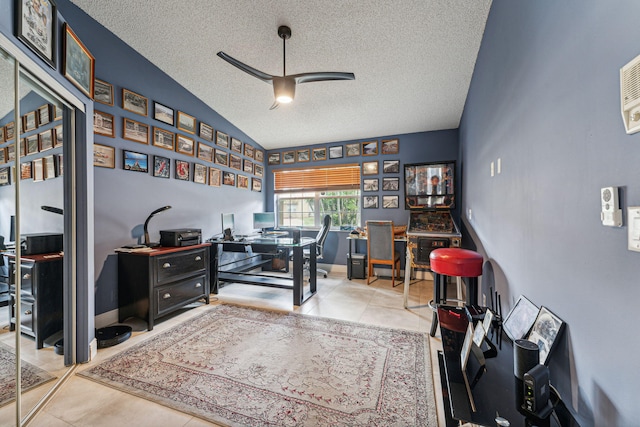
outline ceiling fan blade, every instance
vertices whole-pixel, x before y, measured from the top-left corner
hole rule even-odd
[[[243,63],[221,51],[217,53],[217,55],[232,65],[249,74],[267,83],[272,84],[273,76],[258,70],[250,66]]]
[[[269,110],[273,110],[278,108],[280,105],[281,104],[277,101],[274,101],[273,105],[269,108]]]
[[[304,73],[287,76],[295,79],[297,83],[315,82],[320,81],[343,80],[354,80],[356,76],[352,73],[338,72],[314,72],[310,73]]]

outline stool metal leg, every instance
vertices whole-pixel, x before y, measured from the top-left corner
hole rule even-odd
[[[437,273],[433,273],[434,279],[434,298],[433,302],[434,304],[432,318],[432,323],[430,331],[430,335],[431,337],[435,336],[437,325],[438,325],[437,308],[441,301],[442,279],[447,277],[441,275]]]
[[[467,289],[466,304],[469,305],[476,305],[478,302],[478,281],[477,277],[467,277],[467,286],[466,291]]]

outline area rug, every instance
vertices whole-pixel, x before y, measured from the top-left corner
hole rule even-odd
[[[12,348],[0,342],[0,406],[7,404],[15,399],[16,373],[15,367],[16,363],[15,352]],[[26,391],[56,378],[56,377],[41,369],[23,360],[21,363],[21,386],[23,391]]]
[[[213,422],[235,426],[436,426],[436,416],[426,334],[290,313],[281,313],[228,305],[219,305],[197,317],[145,341],[79,374],[96,381]]]

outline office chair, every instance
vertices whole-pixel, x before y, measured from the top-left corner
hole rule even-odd
[[[392,221],[366,221],[367,233],[368,272],[367,284],[370,284],[375,264],[391,265],[392,269],[392,286],[395,287],[395,280],[396,272],[400,272],[400,254],[395,252],[394,235],[394,227]]]
[[[326,215],[323,220],[323,223],[316,237],[316,259],[319,260],[323,259],[323,250],[324,244],[330,230],[331,224],[331,215]],[[307,249],[304,250],[305,265],[305,269],[309,271],[309,265],[310,251]],[[325,279],[328,273],[325,269],[316,268],[316,274],[321,273]]]

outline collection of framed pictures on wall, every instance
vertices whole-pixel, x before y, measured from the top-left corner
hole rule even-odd
[[[154,101],[151,106],[147,97],[122,87],[122,109],[144,117],[151,116],[154,120],[177,129],[176,131],[138,121],[130,117],[122,117],[122,139],[146,145],[151,145],[186,156],[192,156],[205,163],[191,162],[177,159],[173,160],[175,179],[216,186],[226,185],[261,192],[264,172],[264,152],[225,133],[215,130],[209,125],[182,111],[176,111],[168,106]],[[123,170],[147,173],[151,172],[154,177],[169,178],[170,174],[172,159],[161,155],[150,155],[132,150],[122,149],[122,166]],[[116,121],[113,115],[95,108],[94,113],[94,134],[114,138],[116,137]],[[107,145],[94,143],[94,166],[112,168],[116,167],[116,148]],[[94,101],[110,106],[114,106],[114,90],[112,85],[96,78]],[[219,166],[237,170],[236,172],[220,169]]]

